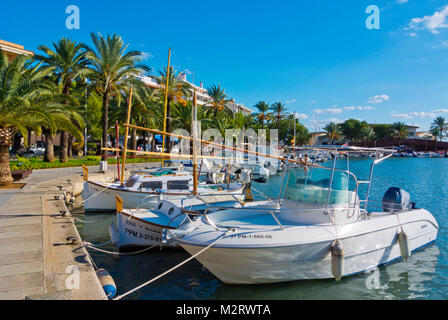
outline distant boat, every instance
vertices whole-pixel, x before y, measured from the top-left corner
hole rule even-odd
[[[153,208],[161,200],[171,200],[180,206],[182,199],[193,193],[193,176],[190,172],[174,170],[169,168],[160,168],[150,171],[141,171],[136,174],[130,176],[122,186],[120,182],[112,182],[108,183],[91,181],[85,181],[82,195],[84,200],[84,207],[86,212],[99,211],[115,211],[116,207],[116,195],[122,198],[124,208]],[[197,194],[222,194],[233,195],[242,198],[246,184],[238,182],[223,183],[216,184],[198,183]],[[191,201],[200,203],[200,201],[192,199]]]

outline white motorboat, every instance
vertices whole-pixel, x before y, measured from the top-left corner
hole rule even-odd
[[[243,162],[238,164],[243,168],[248,169],[254,174],[252,175],[267,177],[271,176],[278,173],[278,168],[272,164],[272,161],[268,159],[265,160],[262,160],[256,163],[247,163]]]
[[[241,284],[271,283],[307,279],[340,278],[366,271],[402,258],[407,259],[414,251],[435,241],[438,231],[438,225],[431,213],[424,209],[416,208],[406,191],[398,188],[390,188],[380,202],[369,201],[369,196],[374,166],[392,155],[393,151],[385,149],[373,149],[350,147],[331,147],[326,150],[334,153],[333,168],[311,165],[290,167],[284,177],[287,183],[281,187],[279,201],[268,203],[255,201],[248,207],[234,208],[208,213],[196,221],[194,227],[188,224],[181,225],[175,230],[168,230],[166,240],[175,239],[181,246],[224,283]],[[387,156],[373,160],[368,181],[360,181],[349,169],[349,152],[383,153]],[[359,199],[358,189],[362,184],[368,188],[365,199]],[[347,163],[344,169],[335,168],[337,163]],[[343,153],[347,160],[336,161]]]
[[[177,205],[181,205],[181,201],[193,192],[193,175],[189,172],[184,171],[172,170],[168,167],[149,171],[142,171],[129,177],[123,185],[119,182],[114,182],[108,183],[89,181],[84,181],[83,198],[85,211],[115,211],[116,207],[115,200],[116,195],[122,198],[124,208],[153,208],[161,200],[169,200]],[[198,183],[197,190],[197,194],[224,194],[238,197],[242,199],[245,187],[245,183],[235,182],[214,184]],[[191,197],[192,203],[184,203],[184,205],[191,205],[198,201]]]
[[[193,228],[200,221],[196,218],[212,205],[224,208],[231,208],[238,206],[242,203],[237,197],[233,197],[222,195],[209,195],[206,202],[201,196],[193,196],[197,201],[191,201],[184,199],[183,203],[197,203],[184,208],[183,205],[176,205],[170,201],[162,200],[156,205],[154,209],[122,209],[120,204],[117,205],[117,210],[116,221],[110,224],[109,228],[109,232],[112,243],[121,250],[122,249],[140,247],[150,247],[155,245],[159,245],[165,247],[178,247],[178,243],[173,239],[166,241],[162,241],[163,235],[166,230],[173,230],[184,224],[188,225],[188,228]],[[121,199],[116,200],[121,202]]]

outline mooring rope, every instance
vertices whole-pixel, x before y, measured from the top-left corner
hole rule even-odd
[[[98,192],[94,194],[90,197],[79,202],[74,203],[73,206],[79,206],[83,204],[87,201],[95,197],[99,194],[105,191],[106,190],[108,190],[111,186],[112,188],[112,182],[111,184]]]
[[[139,290],[144,287],[159,279],[180,267],[198,256],[204,252],[215,244],[233,230],[229,229],[210,244],[206,247],[190,257],[179,264],[159,275],[152,279],[121,295],[113,299],[114,300],[119,300],[134,292]]]
[[[156,244],[147,248],[143,249],[138,251],[125,253],[110,251],[102,249],[99,249],[98,246],[95,246],[88,242],[84,241],[83,244],[84,247],[89,248],[96,251],[108,254],[119,256],[123,256],[134,255],[142,253],[150,250],[154,248],[155,247],[160,246],[160,244]]]
[[[97,223],[104,220],[105,219],[99,219],[92,221],[87,221],[74,217],[76,216],[72,216],[70,217],[77,221],[82,223],[89,224]]]

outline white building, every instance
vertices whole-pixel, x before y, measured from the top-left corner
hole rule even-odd
[[[187,75],[183,71],[179,76],[181,80],[188,84],[192,87],[191,92],[196,91],[197,100],[197,104],[200,106],[204,105],[208,103],[212,100],[203,85],[203,82],[200,82],[200,86],[197,86],[187,80]],[[242,104],[237,104],[233,98],[226,105],[233,113],[241,112],[244,114],[252,114],[253,112],[252,110],[246,107]],[[164,86],[159,85],[153,78],[149,77],[141,77],[141,80],[147,85],[152,88],[161,88]]]

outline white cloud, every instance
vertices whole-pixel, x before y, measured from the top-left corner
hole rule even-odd
[[[375,104],[382,103],[382,102],[390,100],[390,98],[389,96],[385,94],[380,94],[382,95],[376,95],[373,97],[371,97],[368,99],[368,103],[371,104]]]
[[[325,109],[314,109],[313,111],[318,114],[328,113],[333,114],[339,114],[343,112],[343,109],[339,108],[329,108]]]
[[[417,33],[413,32],[410,32],[408,35],[411,37],[417,37]]]
[[[296,118],[300,120],[305,120],[309,118],[309,116],[305,114],[296,113]]]
[[[295,103],[296,101],[296,99],[294,98],[285,102],[287,103],[285,104]]]
[[[154,55],[148,52],[142,51],[141,54],[141,60],[144,61],[150,59],[154,57]]]
[[[438,109],[432,111],[424,112],[420,111],[416,112],[402,113],[397,113],[396,111],[392,111],[390,114],[391,117],[405,119],[407,120],[417,118],[428,118],[426,117],[434,118],[438,116],[439,114],[444,113],[448,113],[448,109]]]
[[[409,1],[407,0],[397,0],[397,3],[402,4],[406,3]]]
[[[323,123],[328,123],[332,122],[337,123],[342,123],[343,121],[337,118],[331,118],[327,119],[320,121]]]
[[[434,34],[438,34],[440,29],[447,28],[448,26],[447,20],[448,12],[448,5],[447,5],[439,11],[435,11],[433,15],[429,15],[422,17],[416,18],[412,18],[408,26],[404,30],[427,30]]]
[[[431,47],[433,48],[448,48],[448,40],[443,40],[441,41],[436,44]]]
[[[396,113],[396,111],[392,111],[390,114],[391,117],[396,118],[406,119],[410,119],[412,118],[409,114],[405,113]]]
[[[374,110],[374,108],[370,106],[364,106],[358,105],[360,106],[350,106],[344,107],[344,110],[352,110],[350,111],[355,110]]]

